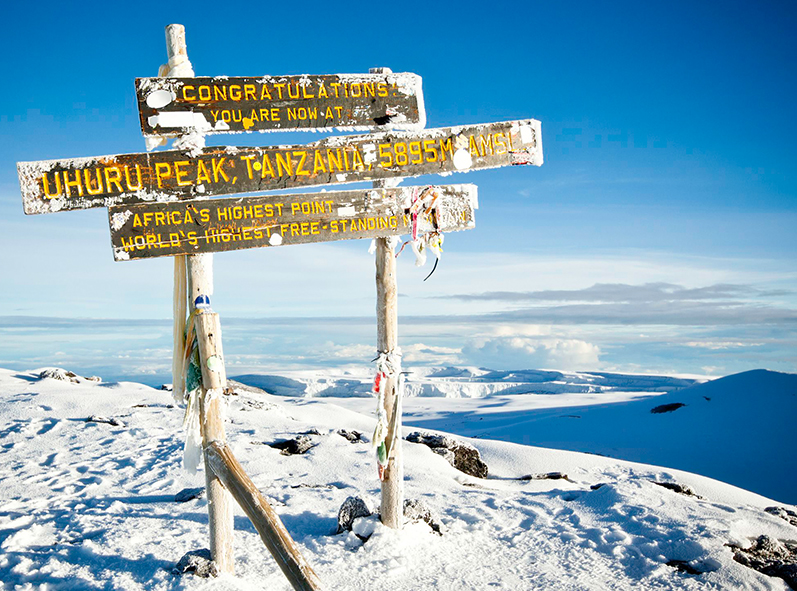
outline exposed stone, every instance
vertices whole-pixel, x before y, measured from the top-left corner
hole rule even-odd
[[[777,577],[783,579],[793,590],[797,590],[797,542],[785,540],[779,540],[763,535],[757,538],[749,548],[743,548],[733,545],[729,545],[734,551],[734,560],[739,563],[771,577]]]
[[[175,496],[175,502],[183,503],[186,502],[203,497],[205,493],[205,487],[199,487],[197,488],[186,488],[178,492]]]
[[[673,559],[667,562],[666,565],[676,569],[680,572],[692,575],[700,575],[705,571],[699,570],[686,561]]]
[[[126,426],[124,422],[114,417],[106,417],[97,415],[93,415],[84,420],[87,422],[93,422],[100,423],[109,424],[113,426],[124,427]]]
[[[337,534],[346,531],[351,531],[354,520],[361,517],[367,517],[373,514],[368,507],[364,500],[359,497],[351,496],[344,501],[339,510],[337,519],[338,523]]]
[[[702,498],[690,487],[686,485],[682,485],[677,483],[669,482],[650,481],[652,483],[675,492],[681,494],[688,496],[692,496],[699,499]]]
[[[305,435],[299,435],[294,438],[285,440],[280,440],[266,444],[271,447],[281,450],[281,455],[294,455],[303,454],[314,446],[310,438]]]
[[[426,504],[421,499],[406,499],[404,502],[403,513],[405,518],[411,521],[423,521],[429,525],[437,534],[442,535],[445,528],[441,521],[434,515]]]
[[[79,376],[73,372],[59,368],[48,368],[39,373],[39,379],[45,379],[47,378],[74,383],[79,383],[81,380]]]
[[[559,479],[570,480],[567,475],[561,472],[550,472],[548,473],[530,474],[520,477],[519,480],[557,480]]]
[[[650,412],[653,414],[659,414],[671,412],[677,410],[682,407],[687,406],[683,403],[670,403],[661,405],[652,408]]]
[[[407,436],[407,441],[426,445],[439,454],[446,458],[449,463],[457,469],[467,474],[480,478],[485,478],[488,474],[488,467],[481,459],[478,450],[471,445],[443,435],[426,434],[419,432],[414,432]]]
[[[175,566],[172,570],[172,574],[179,576],[190,573],[202,578],[216,577],[219,573],[215,563],[211,559],[211,554],[209,549],[192,550],[185,554]]]
[[[362,437],[362,433],[355,430],[352,430],[338,429],[337,434],[345,438],[351,443],[365,443],[365,441]]]
[[[788,522],[792,525],[797,527],[797,512],[792,511],[783,507],[778,507],[774,506],[772,507],[768,507],[763,510],[768,513],[772,514],[781,518]]]

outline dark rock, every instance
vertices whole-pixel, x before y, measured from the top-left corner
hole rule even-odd
[[[352,430],[338,429],[337,434],[345,438],[351,443],[365,443],[365,441],[362,437],[363,434],[355,430]]]
[[[93,422],[100,423],[109,424],[113,426],[124,427],[126,426],[124,422],[114,417],[105,417],[96,415],[92,415],[85,420],[85,422]]]
[[[367,517],[373,515],[364,500],[359,497],[350,496],[344,502],[340,508],[338,514],[338,526],[336,534],[345,531],[351,531],[354,520],[361,517]]]
[[[606,485],[608,483],[597,483],[590,486],[590,489],[594,491],[595,490],[597,490]]]
[[[651,481],[652,483],[667,489],[683,495],[690,496],[700,499],[701,497],[695,493],[695,491],[689,486],[671,482],[667,482]]]
[[[299,435],[294,438],[286,440],[280,440],[266,444],[271,447],[281,450],[282,455],[294,455],[303,454],[314,446],[309,437],[305,435]]]
[[[215,563],[211,559],[211,554],[209,549],[201,549],[188,552],[182,557],[172,570],[172,574],[179,576],[190,573],[202,578],[216,577],[219,573]]]
[[[765,508],[764,511],[779,517],[787,521],[792,525],[797,527],[797,512],[792,511],[786,508],[773,506]]]
[[[403,510],[404,517],[412,521],[423,521],[429,525],[437,534],[442,535],[445,528],[441,521],[436,517],[422,500],[418,499],[405,499]]]
[[[205,494],[205,487],[199,487],[197,488],[186,488],[178,492],[175,496],[175,502],[183,503],[192,500],[202,498]]]
[[[74,383],[80,383],[80,377],[73,372],[59,368],[48,368],[39,373],[39,379],[45,379],[47,378]]]
[[[160,386],[160,390],[163,391],[173,391],[173,385],[171,384],[163,384]]]
[[[734,551],[734,561],[771,577],[777,577],[783,579],[793,590],[797,590],[797,542],[776,539],[763,535],[757,538],[749,548],[745,549],[734,545],[729,545]]]
[[[699,570],[686,561],[680,560],[671,560],[666,563],[666,565],[675,568],[680,572],[692,575],[701,575],[705,571]]]
[[[471,445],[443,435],[426,434],[419,432],[413,432],[405,439],[410,442],[423,444],[429,447],[435,452],[445,457],[448,462],[457,469],[467,474],[480,478],[485,478],[488,474],[488,467],[481,459],[478,450]]]
[[[671,412],[677,410],[682,407],[687,406],[683,403],[670,403],[657,406],[651,409],[651,414],[659,414]]]
[[[559,472],[548,472],[550,473],[531,474],[525,475],[519,478],[519,480],[556,480],[560,479],[569,480],[568,476],[566,474]]]

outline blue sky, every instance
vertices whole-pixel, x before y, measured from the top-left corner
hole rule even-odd
[[[362,72],[379,65],[422,75],[429,127],[533,117],[542,121],[545,164],[418,181],[477,183],[481,194],[476,230],[449,235],[441,264],[431,280],[403,254],[399,270],[401,340],[409,362],[680,373],[725,374],[758,367],[797,372],[797,132],[793,104],[797,89],[796,11],[791,3],[684,2],[550,3],[403,3],[396,5],[308,3],[271,5],[190,3],[176,8],[146,1],[127,6],[87,2],[71,8],[42,2],[6,6],[0,27],[5,83],[0,99],[0,252],[3,331],[28,316],[30,326],[52,326],[44,318],[167,319],[170,315],[171,268],[168,259],[113,264],[105,213],[101,210],[24,217],[15,168],[17,161],[144,151],[134,102],[133,78],[155,74],[165,58],[164,26],[174,21],[186,25],[189,56],[198,75],[316,74]],[[373,348],[373,262],[365,243],[356,242],[217,254],[214,308],[228,320],[229,344],[275,366],[368,362]],[[68,332],[44,345],[17,328],[0,353],[0,363],[17,364],[15,339],[43,352],[23,362],[47,361],[47,354],[82,349],[83,337]],[[314,141],[318,134],[253,134],[212,137],[209,144],[261,144]],[[241,319],[258,318],[269,338],[247,339]]]

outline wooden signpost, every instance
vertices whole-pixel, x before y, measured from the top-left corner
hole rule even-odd
[[[475,125],[423,130],[416,132],[383,132],[360,136],[335,137],[304,145],[257,147],[210,147],[195,151],[173,150],[146,153],[17,163],[25,212],[32,214],[151,201],[164,201],[246,193],[296,187],[330,185],[353,182],[488,169],[509,165],[542,164],[542,147],[539,121],[529,119]]]
[[[166,29],[169,64],[160,70],[164,77],[135,80],[143,133],[151,146],[162,136],[190,137],[191,149],[17,163],[25,214],[29,215],[108,206],[114,258],[118,261],[163,256],[175,256],[175,338],[189,354],[196,335],[202,383],[197,404],[204,452],[212,558],[222,572],[234,572],[232,498],[244,509],[294,589],[315,591],[321,584],[277,516],[237,462],[225,440],[221,395],[226,382],[218,316],[206,309],[212,292],[212,252],[358,238],[376,238],[377,330],[380,451],[379,464],[382,487],[381,519],[388,527],[401,529],[403,518],[403,473],[401,455],[401,354],[398,343],[395,235],[410,234],[417,248],[432,246],[440,233],[473,228],[477,192],[474,184],[396,188],[400,178],[531,164],[542,165],[541,122],[530,119],[426,130],[421,80],[416,74],[394,74],[384,67],[363,75],[297,76],[249,78],[196,78],[187,56],[184,27],[170,24]],[[376,129],[378,133],[324,139],[310,144],[255,147],[204,147],[204,133],[289,130]],[[374,189],[218,199],[214,197],[290,188],[340,184],[373,180]],[[188,358],[175,346],[175,392],[184,381],[181,362]],[[191,302],[193,324],[185,327],[185,302]]]
[[[364,130],[389,127],[393,129],[420,129],[426,125],[420,76],[409,73],[383,75],[369,74],[310,75],[275,77],[138,78],[135,82],[142,131],[145,136],[176,134],[194,130],[203,133],[296,130]]]
[[[109,218],[115,261],[143,258],[235,250],[239,249],[411,234],[414,228],[417,233],[448,232],[471,228],[475,225],[474,210],[477,206],[477,189],[475,185],[449,185],[430,187],[412,187],[223,199],[149,203],[109,207]],[[422,203],[413,210],[413,204],[420,199]]]

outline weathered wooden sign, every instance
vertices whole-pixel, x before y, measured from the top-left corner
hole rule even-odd
[[[137,78],[136,89],[142,130],[145,136],[178,134],[193,130],[205,133],[293,130],[326,130],[334,128],[349,130],[367,130],[387,126],[393,129],[420,129],[426,125],[420,76],[409,73],[386,74],[341,74],[337,75],[265,77]]]
[[[416,132],[387,132],[358,136],[335,137],[304,145],[257,147],[210,147],[193,152],[176,150],[123,155],[17,163],[25,213],[32,214],[151,201],[168,201],[308,186],[326,185],[437,173],[447,173],[525,164],[541,165],[543,160],[540,121],[524,120],[423,130]]]
[[[304,194],[150,203],[109,207],[109,219],[114,258],[118,261],[142,258],[341,240],[456,231],[475,227],[474,211],[478,206],[476,185],[466,184],[422,187],[406,187]]]

